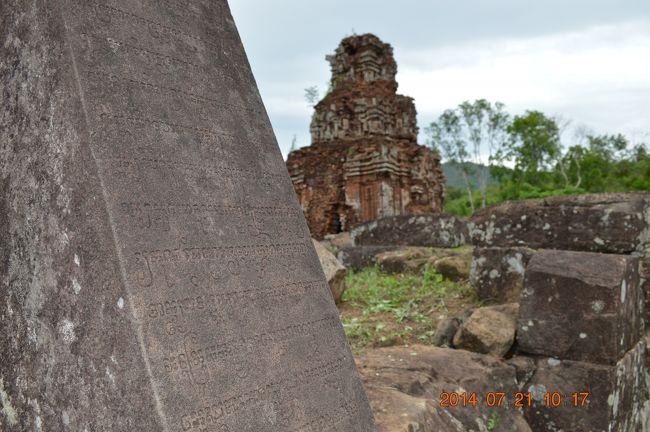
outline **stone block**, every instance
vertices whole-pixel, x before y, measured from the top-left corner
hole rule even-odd
[[[372,414],[309,233],[226,0],[163,1],[0,1],[0,356],[0,431],[222,432],[297,431],[312,430],[375,431]]]
[[[532,405],[524,408],[525,416],[532,430],[558,432],[568,431],[621,432],[644,431],[643,423],[647,421],[644,405],[648,398],[645,367],[645,342],[639,342],[614,365],[606,365],[551,358],[544,358],[536,360],[536,370],[523,391],[531,394]],[[589,393],[583,406],[584,393]]]
[[[462,323],[454,337],[453,344],[457,348],[484,354],[489,354],[498,357],[503,357],[510,350],[515,339],[515,334],[519,308],[517,302],[503,305],[489,306],[476,309],[466,321]]]
[[[472,245],[483,247],[501,247],[524,246],[536,249],[555,249],[600,252],[607,253],[644,255],[650,247],[650,192],[632,192],[630,193],[608,193],[553,197],[541,199],[508,202],[477,211],[470,219],[470,232]]]
[[[470,275],[470,282],[476,291],[480,300],[490,303],[518,302],[523,284],[525,268],[535,251],[525,247],[517,247],[507,248],[491,247],[487,248],[475,247],[473,254]]]
[[[468,234],[466,222],[452,215],[440,214],[421,214],[417,215],[405,215],[386,217],[361,224],[351,230],[351,237],[357,246],[378,246],[382,245],[401,246],[414,246],[451,248],[465,244],[468,239]]]
[[[614,364],[641,339],[643,328],[643,299],[639,285],[638,268],[638,259],[630,256],[566,251],[541,250],[533,255],[526,269],[524,286],[520,299],[520,313],[517,332],[518,349],[527,353],[595,363]]]

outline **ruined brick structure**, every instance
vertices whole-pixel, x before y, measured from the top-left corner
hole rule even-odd
[[[326,234],[347,230],[362,222],[391,215],[441,212],[444,196],[444,179],[438,155],[429,148],[417,144],[416,110],[412,98],[397,94],[396,65],[391,47],[372,34],[344,38],[334,55],[327,57],[332,69],[331,90],[316,106],[311,125],[312,145],[290,153],[286,164],[314,238],[321,238]]]

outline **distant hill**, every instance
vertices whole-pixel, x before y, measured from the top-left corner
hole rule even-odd
[[[456,163],[448,162],[442,164],[443,171],[447,179],[447,187],[463,189],[466,187],[462,176],[461,165]],[[487,171],[488,177],[488,185],[497,183],[496,179],[489,175],[489,167],[482,165],[467,162],[463,164],[470,166],[470,181],[473,187],[474,188],[478,187],[478,178],[481,173]]]

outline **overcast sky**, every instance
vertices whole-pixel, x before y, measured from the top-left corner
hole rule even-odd
[[[312,112],[304,98],[304,89],[317,84],[323,94],[329,80],[329,66],[323,57],[333,52],[342,38],[352,34],[373,33],[393,46],[398,66],[398,92],[415,98],[421,143],[426,140],[422,130],[445,109],[455,107],[462,101],[482,98],[505,103],[509,112],[517,114],[531,108],[572,120],[572,125],[584,125],[599,133],[624,133],[635,141],[650,140],[650,0],[543,0],[400,0],[230,0],[230,5],[280,146],[285,157],[295,133],[298,147],[310,145],[309,124]]]

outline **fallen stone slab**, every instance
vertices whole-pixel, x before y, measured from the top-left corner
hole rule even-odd
[[[480,300],[486,303],[495,303],[518,302],[523,285],[525,268],[535,251],[529,248],[523,247],[502,248],[496,247],[483,248],[475,247],[473,254],[470,273],[470,282],[476,291]]]
[[[551,358],[536,359],[536,370],[523,391],[530,394],[531,406],[525,404],[524,413],[533,431],[609,431],[620,432],[645,431],[643,424],[648,422],[648,414],[646,404],[648,397],[646,381],[647,375],[644,365],[645,357],[645,342],[639,342],[614,365],[606,365]]]
[[[553,249],[587,251],[608,253],[645,255],[650,247],[650,192],[632,192],[630,193],[609,193],[554,197],[541,199],[507,202],[477,211],[470,219],[469,228],[472,245],[483,247],[497,246],[501,247],[524,246],[536,249]]]
[[[643,332],[643,297],[639,286],[638,259],[630,256],[567,251],[539,250],[530,260],[526,269],[524,287],[520,299],[520,310],[517,332],[518,350],[527,353],[595,363],[614,364],[641,339]]]
[[[518,432],[530,431],[521,411],[513,406],[513,397],[518,385],[515,368],[492,356],[473,353],[467,351],[418,345],[407,347],[390,347],[371,350],[356,359],[357,364],[366,388],[378,387],[398,390],[414,399],[408,399],[421,406],[418,415],[422,418],[424,410],[435,418],[447,418],[453,428],[432,429],[446,431],[486,431],[491,417],[498,417],[492,431],[505,432],[511,431]],[[441,406],[442,393],[475,393],[477,400],[476,407],[470,405],[460,406]],[[503,405],[497,408],[487,406],[485,402],[487,393],[504,392]],[[376,395],[369,391],[369,397],[373,407],[378,406],[372,401]],[[427,400],[427,405],[422,408],[423,400]]]
[[[351,230],[351,236],[355,244],[359,246],[383,246],[381,245],[436,247],[451,248],[466,244],[469,237],[466,222],[452,215],[442,214],[419,214],[417,215],[403,215],[387,217],[364,223]]]
[[[453,339],[453,344],[457,348],[484,354],[488,354],[498,357],[503,357],[511,348],[514,342],[519,308],[519,303],[511,303],[507,304],[477,308],[460,326]]]

